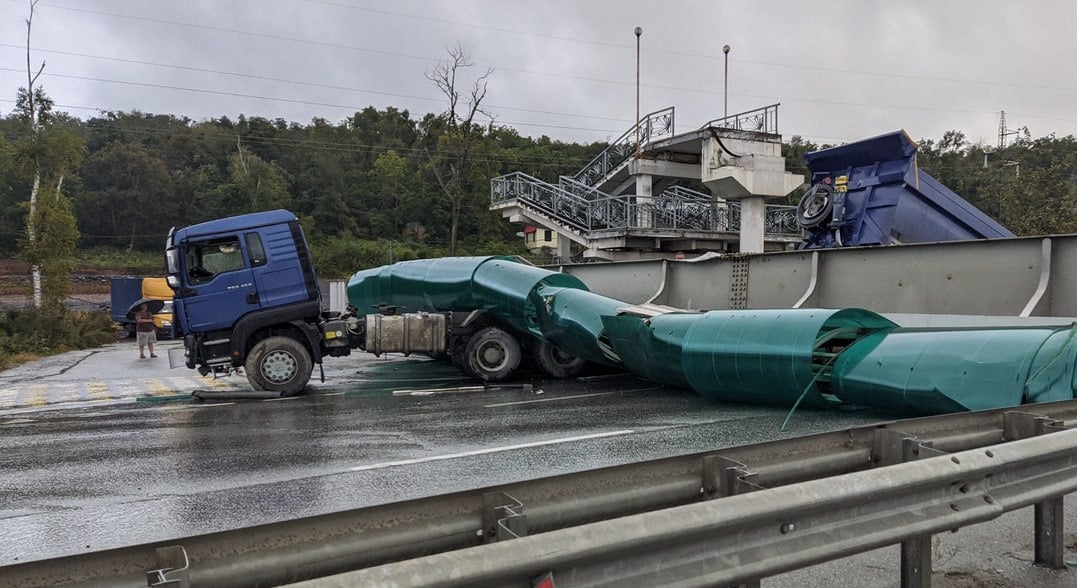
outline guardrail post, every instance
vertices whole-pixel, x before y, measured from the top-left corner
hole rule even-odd
[[[916,587],[927,588],[931,587],[932,569],[931,549],[932,545],[932,536],[928,535],[909,540],[901,543],[901,561],[900,565],[901,575],[901,587],[906,588]]]
[[[1062,496],[1034,505],[1035,564],[1046,566],[1053,569],[1061,569],[1065,568],[1064,553],[1064,533],[1063,516],[1064,500]]]
[[[1064,554],[1064,497],[1060,496],[1034,505],[1034,563],[1054,569],[1061,569],[1065,567]],[[1065,429],[1064,423],[1039,414],[1016,411],[1004,413],[1004,438],[1009,441],[1027,438]]]
[[[944,453],[931,447],[931,442],[922,442],[912,435],[888,429],[876,429],[874,437],[872,459],[875,466],[893,465],[940,455]],[[932,535],[925,535],[907,540],[901,543],[900,558],[901,586],[905,588],[930,588],[932,580]]]

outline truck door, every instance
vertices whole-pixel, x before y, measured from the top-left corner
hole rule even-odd
[[[251,267],[246,261],[238,234],[190,241],[184,246],[184,258],[185,282],[195,294],[182,297],[183,312],[191,321],[190,330],[201,332],[231,328],[239,317],[261,308],[260,302]]]

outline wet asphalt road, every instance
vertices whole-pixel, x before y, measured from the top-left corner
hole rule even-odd
[[[798,412],[786,434],[779,431],[785,410],[746,406],[723,406],[685,391],[660,388],[629,375],[607,375],[584,381],[527,380],[533,388],[433,394],[393,394],[400,391],[469,385],[452,366],[422,360],[384,361],[367,356],[329,360],[326,384],[315,384],[308,395],[274,401],[200,402],[158,402],[150,396],[96,404],[54,404],[0,413],[0,437],[5,448],[0,460],[0,565],[167,539],[599,467],[859,425],[894,417],[874,412]]]
[[[660,388],[625,373],[562,381],[524,379],[532,388],[426,394],[423,389],[471,386],[452,366],[422,360],[374,358],[365,354],[327,361],[327,383],[312,383],[307,394],[293,399],[195,402],[188,399],[192,390],[249,391],[242,376],[206,381],[183,369],[168,371],[165,363],[133,360],[129,345],[121,344],[90,352],[76,352],[0,373],[0,388],[9,399],[34,398],[34,402],[0,409],[0,565],[163,540],[522,480],[892,420],[900,416],[871,411],[798,411],[786,433],[779,431],[787,411],[774,408],[720,404],[682,390]],[[1074,585],[1076,571],[1054,572],[1029,566],[1031,519],[1027,508],[995,522],[936,537],[936,586]],[[897,546],[765,580],[764,586],[897,585]],[[1077,521],[1077,509],[1070,499],[1066,517],[1070,546]],[[77,391],[103,389],[113,393],[86,398]]]

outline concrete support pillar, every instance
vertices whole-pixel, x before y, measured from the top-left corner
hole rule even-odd
[[[566,236],[564,234],[558,233],[557,238],[556,254],[560,263],[568,263],[571,259],[571,245],[572,241]]]
[[[640,174],[635,176],[635,210],[637,215],[635,219],[635,226],[643,228],[648,228],[653,227],[654,222],[653,213],[653,175]]]
[[[740,224],[740,251],[747,253],[758,253],[764,251],[765,203],[765,197],[748,197],[740,200],[741,215]]]

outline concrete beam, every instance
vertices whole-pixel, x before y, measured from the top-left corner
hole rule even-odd
[[[641,159],[632,161],[629,165],[629,173],[632,175],[641,175],[661,176],[682,179],[700,179],[700,166],[696,164],[686,163],[679,163],[670,161],[658,160]]]

